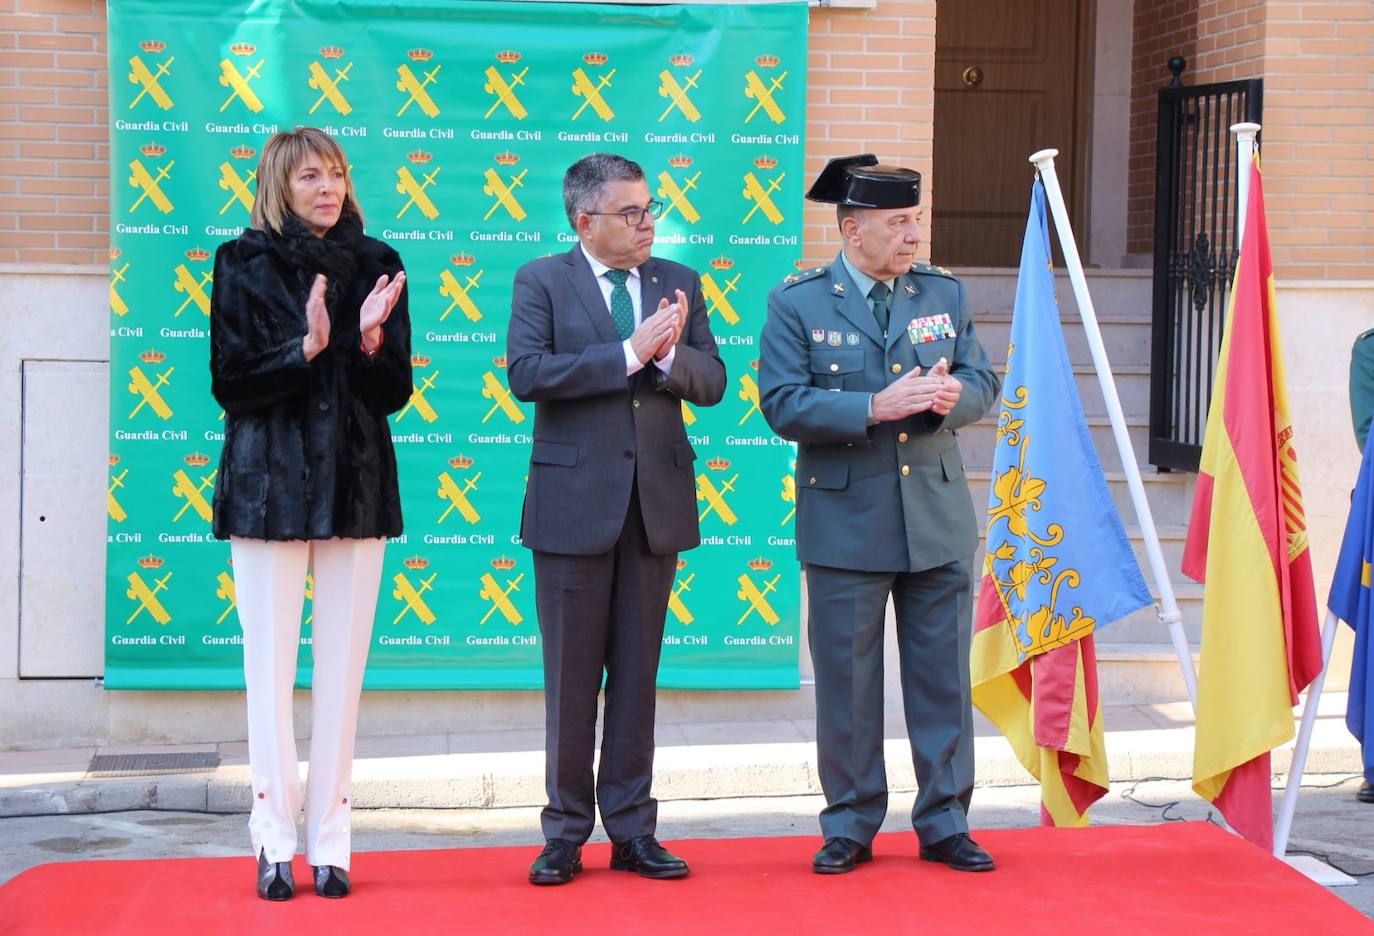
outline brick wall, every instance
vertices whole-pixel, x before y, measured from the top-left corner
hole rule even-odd
[[[1152,250],[1156,94],[1169,78],[1163,64],[1171,54],[1183,54],[1190,62],[1183,79],[1189,85],[1257,77],[1264,78],[1263,155],[1266,209],[1277,276],[1292,279],[1374,279],[1374,124],[1374,72],[1367,63],[1374,57],[1374,7],[1366,0],[1316,3],[1269,0],[1209,0],[1200,4],[1169,0],[1137,0],[1135,11],[1130,185],[1128,211],[1128,251],[1146,253]]]
[[[0,263],[104,264],[108,246],[108,165],[106,28],[104,2],[83,0],[0,0]]]

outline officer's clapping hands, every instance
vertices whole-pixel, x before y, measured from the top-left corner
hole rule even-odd
[[[941,416],[948,415],[958,401],[962,388],[960,381],[949,374],[947,361],[942,357],[925,375],[919,366],[891,383],[872,398],[872,416],[878,422],[892,421],[930,410]]]

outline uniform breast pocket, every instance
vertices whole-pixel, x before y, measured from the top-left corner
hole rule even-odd
[[[826,389],[858,389],[862,381],[864,365],[864,352],[862,348],[812,348],[810,363],[813,385]]]

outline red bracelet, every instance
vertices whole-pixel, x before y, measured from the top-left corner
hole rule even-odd
[[[384,332],[379,331],[379,340],[377,346],[373,350],[368,351],[360,334],[360,350],[366,357],[373,357],[379,352],[384,342]]]

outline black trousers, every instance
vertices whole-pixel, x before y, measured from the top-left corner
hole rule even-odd
[[[561,838],[580,844],[590,836],[599,804],[603,827],[614,843],[655,832],[657,803],[650,794],[653,767],[656,681],[668,600],[677,556],[650,553],[637,494],[632,493],[622,532],[610,551],[597,555],[570,555],[537,551],[533,553],[537,609],[543,645],[546,719],[546,786],[548,801],[540,819],[545,838]],[[605,673],[605,704],[600,764],[593,781],[597,700]]]

